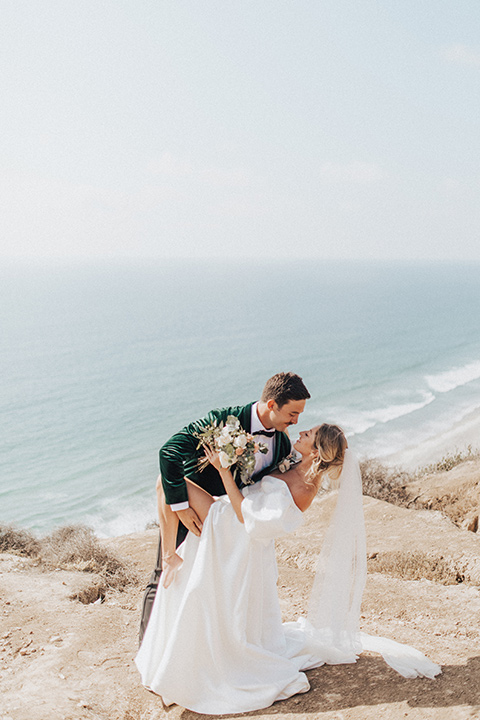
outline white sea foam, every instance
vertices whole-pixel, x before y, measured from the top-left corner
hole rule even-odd
[[[448,392],[456,388],[464,385],[480,378],[480,360],[466,364],[466,365],[454,368],[434,375],[427,375],[425,378],[432,390],[442,393]]]
[[[136,505],[132,506],[122,506],[119,502],[114,509],[110,508],[110,512],[105,511],[101,511],[97,514],[91,514],[87,515],[85,523],[90,526],[99,538],[115,537],[132,533],[143,532],[148,523],[156,520],[155,513],[155,508],[151,506],[148,507]]]
[[[378,407],[374,409],[361,411],[355,414],[349,415],[343,414],[345,427],[346,427],[348,436],[359,435],[381,423],[385,424],[391,421],[419,410],[432,403],[435,399],[435,395],[430,392],[424,392],[421,401],[414,402],[393,404],[386,407]]]
[[[480,410],[479,400],[455,409],[451,408],[451,412],[443,414],[416,428],[413,436],[410,429],[384,435],[376,439],[374,447],[366,449],[364,454],[379,457],[386,457],[403,452],[414,446],[420,447],[423,443],[427,443],[435,438],[444,437],[445,441],[445,448],[449,450],[447,434],[453,434],[453,430],[464,422],[470,416]]]

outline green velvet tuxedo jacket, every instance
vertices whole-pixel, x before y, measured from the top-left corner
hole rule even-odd
[[[173,436],[164,444],[159,453],[161,477],[167,504],[174,504],[188,501],[187,487],[184,478],[187,477],[214,495],[224,495],[226,492],[218,471],[210,464],[201,472],[198,467],[198,461],[204,454],[202,447],[197,450],[198,440],[196,434],[215,422],[226,421],[228,416],[232,415],[238,418],[243,429],[249,433],[251,429],[251,418],[253,402],[246,405],[211,410],[206,417],[191,423]],[[252,477],[256,482],[273,470],[291,452],[291,441],[286,433],[276,431],[273,463]]]

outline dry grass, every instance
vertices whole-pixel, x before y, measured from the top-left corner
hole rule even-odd
[[[27,531],[15,529],[10,526],[0,526],[0,552],[11,552],[32,558],[37,565],[46,570],[55,570],[59,569],[90,573],[97,576],[89,585],[71,596],[86,604],[104,598],[108,590],[123,590],[126,586],[138,583],[138,576],[131,563],[120,557],[101,544],[90,528],[78,525],[61,527],[40,540]]]
[[[360,466],[362,477],[362,482],[363,494],[381,500],[400,506],[407,506],[409,495],[407,488],[408,483],[414,479],[414,475],[395,467],[389,467],[373,459],[367,459],[360,462]]]
[[[441,556],[436,556],[418,551],[413,552],[394,551],[382,553],[376,553],[368,559],[368,572],[376,572],[407,580],[418,580],[424,578],[446,585],[458,584],[465,580],[461,568],[457,567],[452,559],[446,559]]]
[[[41,553],[39,559],[43,566],[49,569],[65,569],[102,574],[108,577],[115,578],[122,575],[124,563],[112,553],[101,545],[90,528],[79,525],[60,527],[41,541]]]
[[[446,455],[438,462],[421,468],[417,474],[417,481],[410,490],[411,496],[408,507],[440,511],[454,523],[473,532],[477,532],[479,527],[480,505],[480,450],[473,450],[470,445],[465,451],[457,451]],[[453,469],[467,463],[465,471],[452,475],[452,482],[448,477],[447,473]],[[438,474],[439,478],[434,477]]]
[[[459,483],[458,491],[439,492],[437,497],[432,495],[427,484],[422,491],[418,491],[418,481],[428,480],[428,475],[448,471],[466,462],[480,459],[480,451],[469,446],[466,451],[458,451],[446,455],[438,462],[411,473],[395,467],[389,467],[372,458],[361,461],[362,482],[364,494],[402,507],[433,510],[442,512],[459,527],[466,527],[476,533],[479,525],[479,481],[475,480],[465,483]]]
[[[122,590],[127,586],[134,584],[138,581],[137,575],[130,563],[121,558],[100,543],[90,528],[81,525],[61,527],[43,539],[39,561],[43,567],[50,570],[59,569],[73,570],[95,574],[99,577],[92,584],[78,592],[72,597],[84,603],[88,603],[104,597],[108,589]]]
[[[10,525],[2,525],[0,528],[0,552],[5,553],[11,553],[29,557],[35,557],[39,554],[41,543],[33,534],[26,530],[16,528]]]
[[[430,464],[419,469],[418,471],[418,475],[423,475],[432,474],[440,472],[447,472],[451,470],[455,467],[467,461],[480,459],[480,448],[474,448],[470,445],[464,450],[456,450],[445,455],[438,462]]]

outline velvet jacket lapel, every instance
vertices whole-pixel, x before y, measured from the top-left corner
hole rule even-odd
[[[251,415],[252,407],[256,403],[252,402],[241,408],[238,414],[238,418],[240,422],[241,427],[247,432],[251,432]]]

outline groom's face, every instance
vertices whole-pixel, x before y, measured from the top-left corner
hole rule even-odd
[[[270,413],[270,420],[275,430],[283,432],[291,425],[297,424],[300,414],[304,411],[306,400],[291,400],[280,407],[277,404],[274,400],[269,400],[267,403]]]

